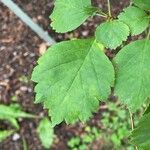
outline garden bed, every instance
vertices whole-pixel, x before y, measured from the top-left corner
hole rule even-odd
[[[0,104],[7,104],[14,103],[18,102],[22,107],[24,111],[41,116],[47,115],[47,111],[43,110],[42,106],[33,103],[34,99],[33,84],[30,80],[32,70],[35,65],[37,60],[42,53],[46,50],[46,44],[34,33],[19,19],[7,8],[0,3]],[[63,34],[58,34],[53,31],[52,30],[49,25],[50,23],[49,16],[52,11],[53,6],[53,2],[49,0],[14,0],[30,17],[44,28],[44,30],[48,31],[50,36],[52,36],[57,42],[73,38],[85,38],[89,36],[93,36],[97,24],[103,21],[100,17],[95,17],[90,19],[80,27],[74,31],[69,33]],[[22,139],[25,139],[29,150],[44,150],[39,140],[36,132],[36,128],[40,119],[24,119],[18,121],[21,127],[20,131],[16,134],[20,135],[16,141],[14,135],[8,138],[4,142],[0,143],[0,149],[7,150],[23,150],[23,143]],[[53,146],[52,145],[52,150],[68,150],[67,142],[71,137],[75,136],[79,136],[83,134],[85,129],[86,125],[79,123],[75,125],[71,125],[67,126],[63,123],[56,127],[55,130],[56,135]],[[112,10],[115,17],[119,12],[123,8],[128,5],[129,2],[126,0],[112,0]],[[104,103],[99,107],[103,107],[99,111],[99,113],[94,114],[94,117],[88,122],[88,126],[100,128],[99,119],[101,119],[101,111],[105,111],[105,105]],[[89,146],[89,149],[96,150],[101,150],[105,144],[102,139],[94,142],[94,144]],[[100,0],[94,0],[93,3],[98,4],[103,10],[107,10],[106,1]],[[0,129],[9,129],[10,127],[7,122],[0,121]]]

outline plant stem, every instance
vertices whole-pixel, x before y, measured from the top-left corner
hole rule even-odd
[[[146,39],[148,40],[150,37],[150,28],[149,26],[147,37]]]
[[[131,1],[129,5],[130,6],[132,6],[133,2]]]
[[[102,9],[98,9],[98,10],[96,15],[106,18],[108,17],[108,15],[102,11],[100,10]]]
[[[129,111],[130,115],[131,126],[132,132],[134,129],[134,121],[132,113]]]
[[[99,11],[99,13],[107,17],[108,15],[105,13],[101,11]]]
[[[100,16],[106,18],[108,17],[105,15],[100,14],[96,14],[98,16]]]
[[[134,120],[133,115],[130,111],[129,109],[130,116],[131,126],[132,132],[134,129]],[[138,150],[138,148],[135,144],[135,150]]]
[[[110,0],[107,0],[108,6],[108,13],[109,17],[112,17],[111,12]]]

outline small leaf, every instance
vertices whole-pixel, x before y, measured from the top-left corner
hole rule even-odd
[[[120,21],[116,20],[112,21],[105,22],[98,26],[96,30],[96,37],[97,41],[101,42],[106,48],[115,49],[122,44],[123,41],[126,41],[129,34],[129,27],[127,25]]]
[[[96,111],[99,105],[99,100],[106,100],[111,92],[111,86],[113,86],[114,80],[114,70],[112,64],[106,56],[103,51],[103,45],[96,43],[92,38],[87,40],[75,40],[63,42],[57,44],[48,49],[48,51],[38,60],[38,66],[34,70],[32,74],[32,80],[38,83],[35,88],[35,92],[39,95],[37,101],[38,102],[43,102],[45,107],[49,109],[49,113],[51,117],[53,125],[58,124],[64,120],[68,123],[72,123],[79,120],[84,121],[90,118],[92,112]]]
[[[131,31],[132,36],[133,35],[137,35],[141,33],[148,27],[149,23],[149,19],[147,14],[142,9],[135,7],[131,6],[129,7],[123,10],[125,11],[121,13],[118,18],[119,18],[120,21],[122,21],[128,25]]]
[[[145,10],[150,11],[150,0],[133,0],[133,3],[137,6]]]
[[[34,115],[27,113],[21,110],[21,106],[17,104],[13,104],[8,106],[6,105],[0,105],[0,119],[2,117],[9,116],[13,118],[31,118],[36,117]]]
[[[45,118],[41,120],[37,129],[37,133],[38,133],[40,139],[43,146],[48,149],[49,147],[50,149],[50,145],[51,146],[53,141],[54,133],[52,126],[48,118]]]
[[[143,116],[140,120],[137,126],[133,131],[131,135],[131,142],[138,146],[143,147],[145,147],[145,148],[142,149],[146,150],[146,147],[147,147],[150,145],[150,113],[147,113],[149,114]]]
[[[150,58],[150,40],[139,40],[134,42],[133,42],[123,48],[117,55],[114,60],[116,68],[116,76],[115,91],[115,95],[117,95],[121,101],[127,105],[131,111],[135,111],[146,101],[149,96],[150,98]]]
[[[73,30],[82,24],[88,17],[93,15],[97,10],[97,8],[91,6],[91,0],[56,0],[55,2],[55,6],[52,15],[50,17],[52,21],[51,26],[58,32],[64,33],[65,32]]]
[[[2,118],[1,116],[0,119],[5,120],[11,123],[11,125],[17,129],[19,129],[20,128],[16,118],[10,117],[11,116],[6,116]]]
[[[14,131],[12,130],[0,130],[0,142],[1,142],[11,135]]]

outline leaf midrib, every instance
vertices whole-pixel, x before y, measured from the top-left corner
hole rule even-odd
[[[88,52],[83,61],[83,62],[77,71],[70,85],[69,86],[69,87],[66,92],[65,96],[63,97],[61,102],[60,105],[62,105],[65,101],[67,94],[71,88],[80,70],[84,64],[86,59],[90,52],[91,52],[92,48],[94,42],[93,42],[90,47]]]

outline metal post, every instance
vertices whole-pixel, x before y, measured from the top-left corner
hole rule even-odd
[[[4,5],[5,5],[18,16],[21,20],[33,30],[36,34],[48,44],[51,45],[55,43],[54,39],[53,39],[47,34],[49,33],[45,31],[36,23],[24,12],[11,0],[0,0]]]

